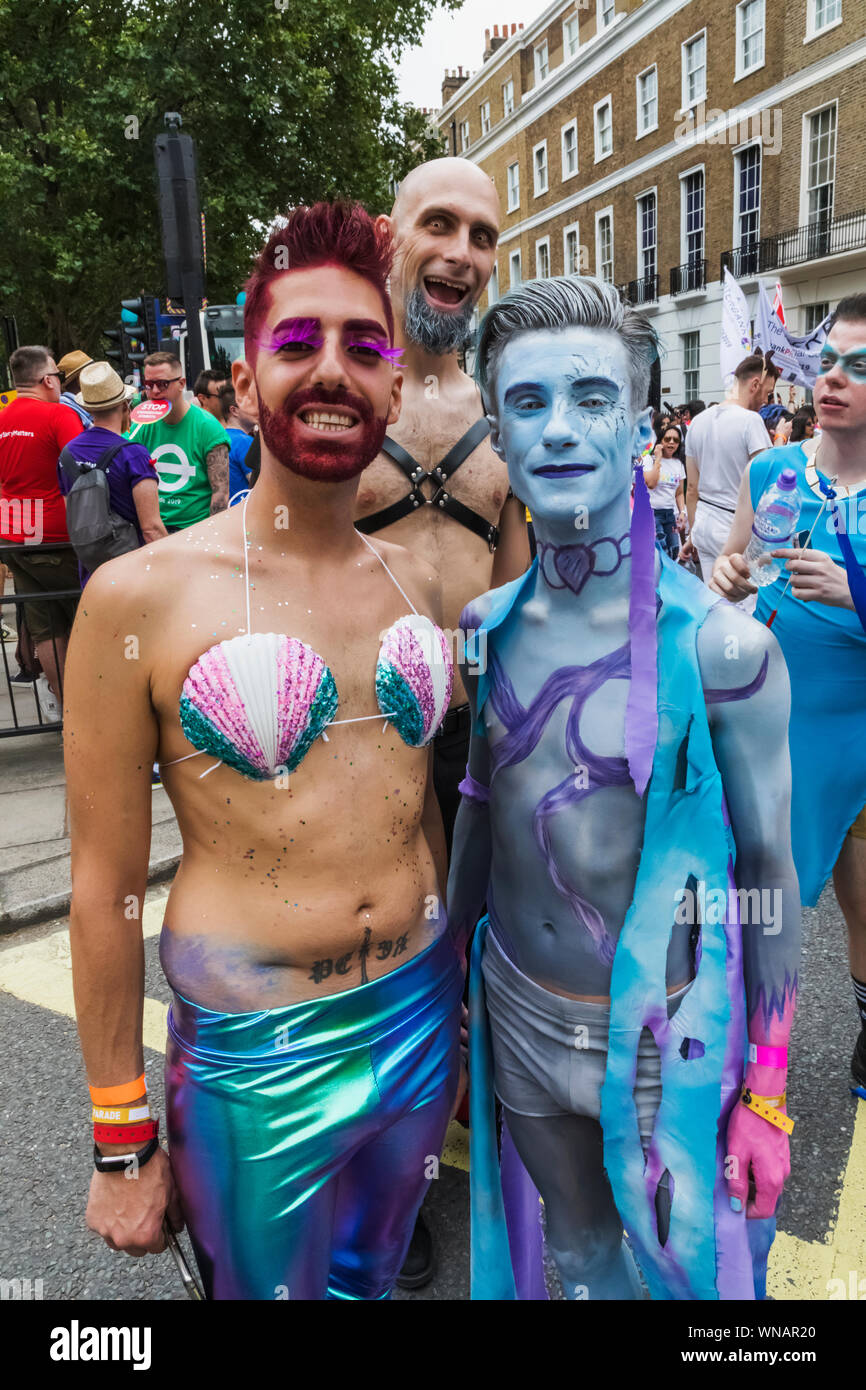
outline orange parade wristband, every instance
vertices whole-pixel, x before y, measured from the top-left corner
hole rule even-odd
[[[143,1072],[137,1080],[119,1085],[104,1087],[89,1086],[91,1099],[94,1105],[103,1106],[110,1106],[127,1104],[143,1098],[146,1093],[146,1085],[145,1076]]]
[[[741,1095],[741,1101],[745,1106],[776,1127],[780,1128],[790,1135],[794,1127],[794,1120],[789,1116],[784,1114],[768,1102],[775,1099],[784,1100],[784,1094],[781,1098],[756,1096],[749,1088],[744,1086]]]

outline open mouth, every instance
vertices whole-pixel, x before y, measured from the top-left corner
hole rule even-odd
[[[430,302],[437,308],[455,308],[461,306],[469,292],[468,287],[460,282],[442,277],[430,276],[424,278],[423,282],[425,291]]]
[[[594,466],[574,463],[559,465],[547,465],[535,470],[535,476],[550,477],[566,477],[577,476],[594,470]]]
[[[342,433],[355,427],[358,423],[358,417],[343,410],[328,410],[308,408],[298,412],[298,417],[303,424],[309,428],[324,433]]]
[[[821,408],[829,407],[834,408],[845,408],[845,403],[835,396],[829,395],[831,396],[825,396],[821,401]]]

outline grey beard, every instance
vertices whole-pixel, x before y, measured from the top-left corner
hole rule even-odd
[[[470,324],[474,307],[468,300],[459,313],[449,313],[433,309],[425,300],[422,289],[415,287],[406,301],[404,312],[404,331],[407,338],[431,354],[446,355],[461,347],[467,340],[470,334]]]

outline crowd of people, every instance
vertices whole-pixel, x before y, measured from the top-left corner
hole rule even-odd
[[[831,874],[848,927],[851,973],[861,1024],[849,1082],[866,1099],[866,757],[857,753],[866,660],[866,602],[858,607],[866,540],[850,523],[850,559],[835,523],[866,488],[866,295],[840,302],[808,409],[774,414],[780,372],[767,353],[745,356],[724,399],[654,413],[645,403],[659,343],[651,322],[591,276],[526,282],[495,303],[480,325],[474,381],[458,358],[495,263],[500,211],[492,182],[469,160],[442,158],[411,172],[387,218],[343,202],[296,209],[268,238],[246,287],[244,353],[227,381],[210,369],[186,393],[181,361],[169,351],[145,358],[142,394],[168,407],[151,423],[131,423],[129,393],[108,363],[70,361],[71,381],[45,348],[20,348],[11,363],[18,396],[0,415],[0,474],[15,583],[50,591],[72,552],[29,566],[24,498],[39,497],[47,542],[77,531],[103,468],[115,554],[73,576],[89,587],[70,646],[64,697],[75,889],[70,924],[79,1028],[93,1105],[94,1167],[87,1221],[114,1248],[137,1254],[164,1249],[163,1218],[187,1224],[208,1298],[380,1298],[430,1281],[435,1243],[422,1208],[449,1119],[462,1103],[469,1050],[475,1297],[544,1297],[536,1203],[543,1198],[548,1249],[569,1298],[762,1298],[774,1213],[789,1168],[788,1045],[798,985],[801,903],[814,903]],[[121,905],[145,895],[152,764],[157,763],[179,820],[185,853],[168,902],[159,955],[173,993],[166,1067],[168,1153],[149,1109],[141,1039],[143,962]],[[784,574],[759,593],[744,555],[760,499],[781,473],[794,475],[805,532],[778,550]],[[59,693],[70,611],[61,608],[32,641]],[[810,749],[819,727],[829,751],[818,773]],[[127,661],[116,634],[134,632],[140,659]],[[462,1034],[468,963],[468,1045]]]
[[[199,373],[188,402],[181,361],[174,352],[155,352],[144,358],[142,388],[125,384],[111,365],[75,349],[56,362],[48,347],[23,345],[11,354],[9,368],[15,395],[0,420],[0,541],[17,593],[29,596],[17,607],[17,672],[11,680],[21,683],[44,676],[50,696],[47,712],[60,719],[66,650],[77,604],[75,589],[82,590],[92,574],[82,554],[102,561],[156,540],[241,501],[250,487],[256,423],[239,409],[230,380],[212,368]],[[101,554],[93,542],[93,513],[86,512],[75,530],[66,501],[79,478],[92,471],[104,473],[107,484],[105,511],[123,541]],[[130,412],[141,400],[166,401],[171,409],[151,424],[133,424]],[[63,598],[40,598],[55,591],[68,591]]]

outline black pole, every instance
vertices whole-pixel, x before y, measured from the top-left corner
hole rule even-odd
[[[183,303],[187,324],[186,371],[187,387],[191,388],[204,366],[204,348],[200,315],[204,293],[203,249],[195,145],[191,137],[180,132],[181,117],[175,113],[166,113],[167,131],[159,133],[155,142],[155,156],[158,175],[163,242],[166,264],[168,298]]]

